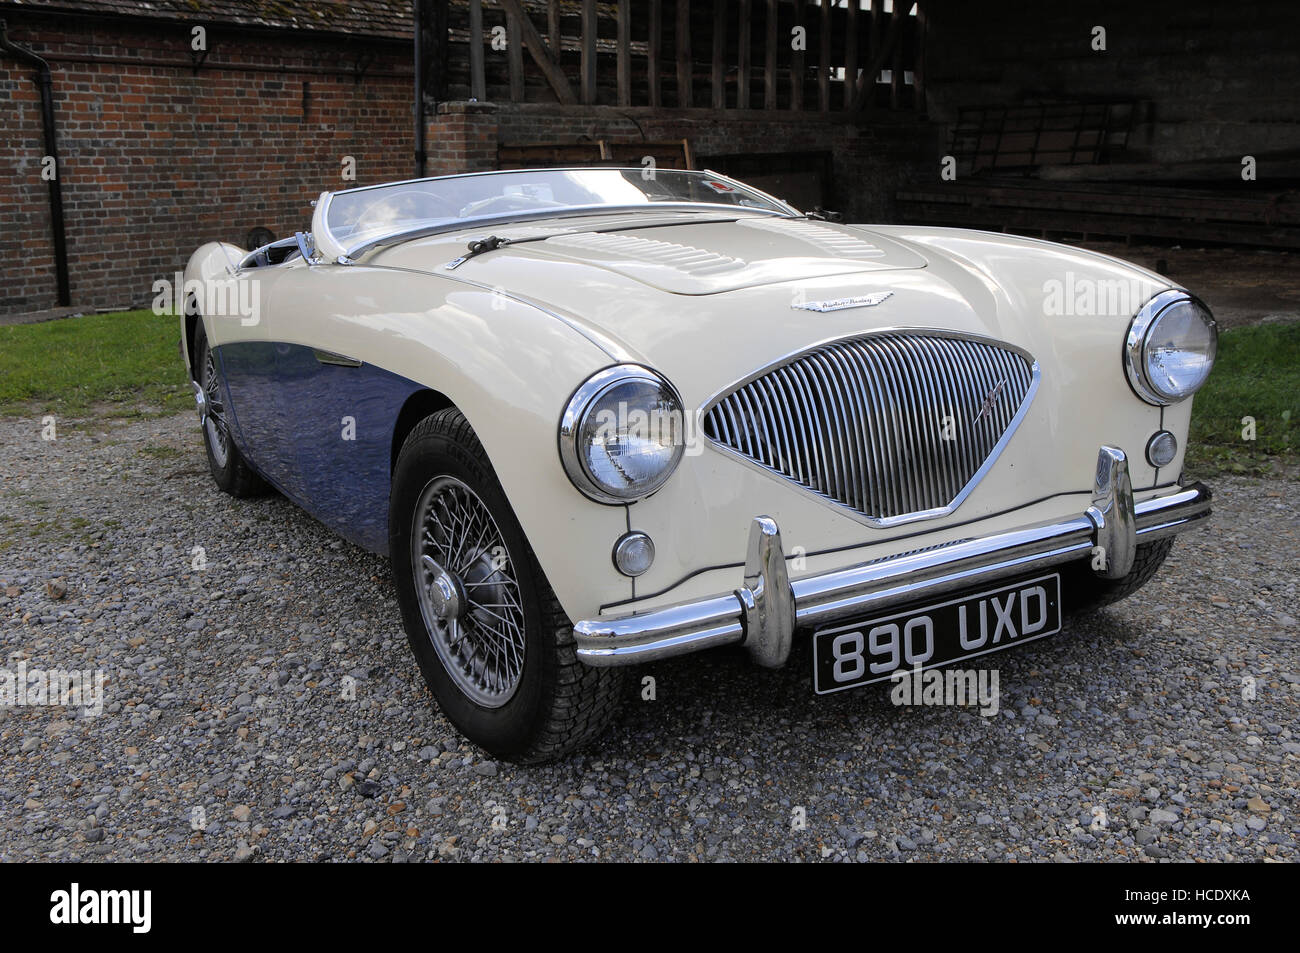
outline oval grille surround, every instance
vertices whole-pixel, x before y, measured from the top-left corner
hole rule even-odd
[[[810,491],[856,511],[878,526],[944,515],[960,504],[1006,443],[1037,388],[1039,365],[1018,349],[977,338],[922,332],[890,331],[840,340],[801,353],[724,394],[705,410],[702,430],[711,441]]]

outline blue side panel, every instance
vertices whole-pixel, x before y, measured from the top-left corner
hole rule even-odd
[[[249,460],[295,502],[348,540],[379,554],[387,553],[387,523],[393,429],[404,401],[421,386],[370,364],[353,367],[320,362],[311,347],[249,341],[220,348],[241,437],[247,442]],[[274,372],[269,379],[261,380],[268,354],[273,357]]]
[[[283,488],[293,471],[293,456],[282,415],[282,402],[278,399],[276,345],[266,342],[248,342],[221,346],[215,349],[227,395],[227,415],[237,447],[257,471],[278,487]]]

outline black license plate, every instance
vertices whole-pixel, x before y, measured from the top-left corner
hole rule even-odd
[[[1051,574],[982,592],[966,595],[935,605],[919,607],[866,621],[821,629],[814,633],[814,689],[817,694],[828,694],[888,679],[896,670],[926,669],[993,652],[1056,633],[1061,629],[1060,574]]]

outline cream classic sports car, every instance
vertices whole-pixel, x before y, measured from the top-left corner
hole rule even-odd
[[[1163,562],[1175,535],[1208,516],[1210,491],[1181,477],[1192,395],[1211,372],[1218,337],[1212,316],[1195,297],[1160,276],[1099,254],[1024,238],[954,229],[838,225],[713,172],[593,168],[466,174],[323,193],[308,231],[251,251],[229,244],[204,244],[188,262],[183,339],[213,478],[224,491],[242,497],[272,486],[358,546],[390,555],[404,624],[421,670],[442,711],[469,739],[496,756],[527,762],[559,757],[599,733],[617,708],[623,667],[726,645],[742,645],[760,666],[786,665],[796,638],[811,638],[811,687],[827,694],[982,655],[1058,632],[1065,612],[1103,606],[1140,588]]]

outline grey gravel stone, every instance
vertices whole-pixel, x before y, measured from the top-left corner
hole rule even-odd
[[[964,709],[891,706],[888,686],[815,698],[806,639],[784,670],[757,670],[740,650],[706,653],[634,670],[620,719],[608,734],[568,761],[529,768],[490,760],[463,740],[432,703],[402,633],[386,562],[343,542],[277,495],[237,502],[212,487],[195,423],[189,415],[69,422],[52,444],[39,440],[39,419],[0,417],[0,663],[102,669],[109,679],[100,716],[49,708],[0,708],[0,860],[363,861],[602,859],[671,862],[695,860],[1179,860],[1296,862],[1300,817],[1300,637],[1293,620],[1300,601],[1300,477],[1218,477],[1211,528],[1179,538],[1165,567],[1141,594],[1093,616],[1067,620],[1062,635],[982,658],[974,666],[999,670],[1001,713],[989,719]],[[642,675],[656,677],[657,701],[640,700]],[[204,546],[208,568],[191,569],[191,549]],[[50,599],[45,582],[66,582],[63,598]],[[357,693],[345,700],[341,680],[352,674]],[[150,446],[173,448],[174,456],[141,453]],[[1242,697],[1245,677],[1254,679],[1254,699]],[[807,827],[791,827],[796,807]]]

